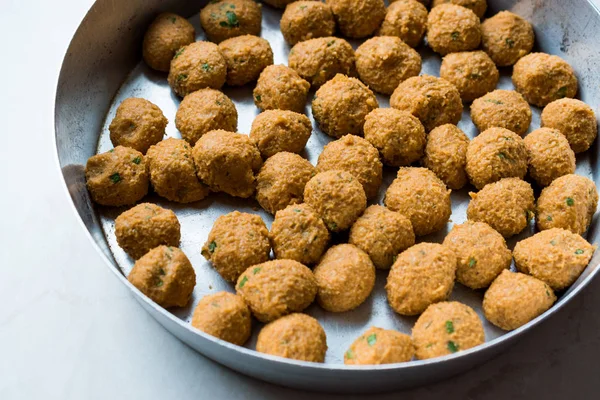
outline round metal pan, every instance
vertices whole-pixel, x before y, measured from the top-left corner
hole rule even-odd
[[[391,390],[439,380],[464,371],[492,357],[507,348],[521,335],[556,312],[576,295],[597,274],[600,255],[596,254],[590,265],[572,287],[561,295],[556,305],[542,316],[513,332],[505,333],[485,321],[481,309],[482,291],[473,291],[457,284],[451,298],[468,304],[476,310],[484,321],[486,343],[476,348],[438,359],[380,366],[351,367],[343,365],[343,354],[352,341],[371,325],[399,330],[409,334],[415,319],[395,315],[387,304],[384,291],[385,273],[378,272],[376,287],[371,297],[355,311],[339,314],[326,313],[315,304],[306,311],[321,322],[327,333],[329,348],[325,364],[306,363],[259,354],[253,350],[259,325],[255,324],[253,337],[245,347],[239,347],[216,339],[192,328],[189,322],[194,306],[203,295],[221,290],[233,291],[233,287],[222,280],[199,253],[214,221],[219,215],[236,209],[259,214],[270,225],[273,217],[260,210],[256,203],[238,200],[215,193],[204,201],[183,207],[151,195],[148,200],[174,210],[182,225],[182,248],[194,265],[198,282],[192,300],[187,308],[165,310],[153,303],[126,280],[133,261],[117,246],[114,235],[114,218],[125,209],[98,207],[91,203],[85,186],[84,165],[91,155],[111,149],[107,128],[118,104],[124,99],[133,96],[146,98],[159,106],[170,121],[167,130],[167,136],[180,137],[174,125],[174,116],[180,100],[169,88],[165,75],[151,70],[141,60],[141,43],[144,31],[156,14],[162,11],[172,11],[189,17],[197,30],[197,40],[205,39],[199,24],[198,12],[206,1],[138,0],[124,2],[98,0],[82,22],[69,47],[63,63],[57,90],[55,115],[57,155],[69,194],[85,228],[109,267],[132,292],[141,305],[168,330],[190,346],[211,359],[245,374],[274,383],[302,389],[353,393]],[[489,0],[489,15],[507,8],[531,21],[535,27],[537,50],[559,55],[571,63],[578,75],[580,86],[578,97],[597,110],[600,98],[600,82],[596,73],[600,64],[600,54],[597,38],[600,34],[600,13],[586,0],[549,0],[499,1]],[[262,36],[271,42],[277,64],[286,64],[289,50],[279,30],[280,11],[264,5]],[[238,88],[225,88],[224,92],[234,100],[239,114],[239,131],[247,133],[258,111],[252,101],[252,86]],[[463,223],[468,202],[468,188],[452,194],[453,214],[445,231],[422,238],[418,241],[441,241],[453,223]],[[578,157],[577,173],[599,182],[597,141],[593,148]],[[314,125],[314,132],[303,155],[315,164],[323,145],[331,140]],[[422,45],[418,50],[423,57],[423,73],[439,76],[440,58]],[[459,126],[472,138],[477,134],[466,108]],[[377,201],[381,202],[385,190],[393,178],[396,171],[388,168]],[[501,71],[500,88],[512,88],[509,68]],[[588,241],[597,243],[599,234],[596,218],[588,233]],[[533,224],[527,231],[509,241],[510,247],[534,232]],[[540,109],[533,109],[534,116],[531,129],[538,128]],[[379,96],[380,107],[388,107],[387,98]]]

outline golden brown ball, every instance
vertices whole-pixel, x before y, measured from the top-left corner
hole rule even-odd
[[[576,166],[575,154],[571,149],[565,136],[559,130],[548,128],[542,128],[535,130],[525,137],[524,142],[527,148],[529,157],[529,175],[542,187],[549,185],[552,181],[561,176],[574,173]]]
[[[580,153],[589,149],[597,137],[597,122],[595,114],[591,107],[579,100],[575,99],[560,99],[552,102],[545,107],[541,115],[541,122],[542,126],[559,130],[567,139],[572,149],[576,153]]]
[[[510,66],[514,64],[521,58],[530,53],[534,45],[535,39],[534,31],[532,25],[527,21],[521,17],[509,11],[501,11],[492,17],[487,19],[481,24],[482,42],[482,48],[494,61],[499,66]]]
[[[227,66],[227,74],[226,83],[231,86],[241,86],[256,81],[263,70],[268,66],[273,64],[273,53],[270,45],[268,41],[257,36],[251,35],[243,35],[225,40],[218,45],[219,50],[225,59]]]
[[[466,154],[469,143],[469,140],[465,133],[455,125],[449,124],[445,124],[434,129],[429,133],[425,150],[425,156],[422,161],[423,165],[433,171],[450,189],[455,190],[461,189],[467,182],[467,175],[465,170],[466,162]]]
[[[251,334],[251,313],[241,297],[231,293],[225,292],[219,292],[211,295],[204,296],[200,301],[194,310],[191,323],[193,327],[222,340],[241,346],[247,341]]]
[[[347,365],[373,365],[399,363],[410,361],[414,355],[414,347],[410,336],[394,330],[387,330],[373,326],[366,331],[358,338],[351,345],[344,355],[344,363]]]
[[[227,39],[243,35],[254,35],[259,36],[261,31],[262,15],[261,5],[253,0],[212,0],[200,11],[200,20],[202,27],[208,38],[212,42],[219,43]]]
[[[342,35],[351,38],[363,38],[371,35],[378,29],[386,14],[386,8],[383,0],[325,0],[326,4],[330,5],[337,22]]]
[[[300,153],[305,147],[312,133],[312,125],[310,119],[303,114],[285,110],[267,110],[257,116],[253,122],[249,136],[251,140],[255,143],[265,160],[279,152],[283,152]]]
[[[455,52],[444,56],[440,70],[440,77],[455,85],[459,92],[464,102],[470,102],[494,90],[498,84],[499,78],[499,72],[491,58],[484,51]]]
[[[295,70],[283,65],[272,65],[265,68],[260,75],[253,93],[255,105],[261,110],[273,110],[275,109],[288,110],[300,113],[304,113],[309,91],[311,86],[309,82],[303,79]]]
[[[454,52],[470,51],[479,47],[481,40],[481,33],[480,20],[472,10],[458,5],[445,3],[431,9],[427,22],[427,41],[430,47],[436,52],[442,55]]]
[[[117,109],[116,114],[109,126],[110,138],[112,143],[115,147],[120,145],[132,148],[145,154],[149,147],[161,141],[164,135],[168,121],[164,116],[159,107],[147,100],[140,98],[135,98],[131,97],[124,100]]]
[[[507,129],[523,137],[530,126],[532,118],[532,114],[530,106],[520,93],[510,90],[495,90],[473,101],[471,108],[471,118],[477,129],[481,132],[493,127],[498,127]]]
[[[415,0],[399,0],[390,4],[387,10],[385,17],[377,34],[381,36],[397,36],[408,45],[414,48],[418,46],[422,40],[426,30],[428,11],[424,5]]]
[[[334,16],[330,6],[319,1],[294,1],[287,5],[280,21],[280,29],[283,36],[287,43],[292,46],[299,42],[315,38],[332,36],[335,32],[336,24]]]
[[[440,5],[446,3],[450,3],[464,7],[472,10],[479,18],[483,17],[487,8],[487,0],[433,0],[432,5],[431,3],[432,8]]]
[[[179,49],[192,43],[195,39],[195,29],[186,19],[176,14],[170,13],[160,13],[149,27],[144,36],[142,47],[142,53],[144,61],[153,69],[164,72],[169,72],[171,61]]]

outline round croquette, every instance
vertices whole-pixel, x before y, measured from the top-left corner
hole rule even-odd
[[[463,107],[459,91],[454,85],[443,79],[428,75],[423,75],[410,78],[400,84],[391,96],[390,103],[391,107],[410,113],[419,119],[424,126],[427,132],[438,126],[450,123],[456,125],[460,120],[462,115]]]
[[[220,292],[205,296],[200,301],[194,310],[191,322],[192,326],[208,334],[225,341],[241,346],[247,341],[251,334],[251,316],[250,311],[241,297],[231,293],[225,292]]]
[[[202,255],[210,262],[218,273],[227,281],[235,282],[242,273],[250,266],[264,262],[269,259],[270,247],[267,228],[260,216],[251,214],[235,211],[228,214],[222,215],[216,220],[201,251]]]
[[[248,136],[222,130],[213,130],[202,136],[193,148],[193,156],[198,178],[214,192],[224,192],[232,196],[244,198],[250,197],[255,193],[256,180],[255,176],[259,171],[262,165],[260,152]]]
[[[424,166],[434,172],[450,189],[457,190],[462,188],[467,182],[467,175],[465,170],[466,162],[466,154],[469,143],[469,139],[463,131],[456,126],[451,124],[445,124],[434,129],[429,133],[425,150],[425,156],[422,161]]]
[[[549,185],[555,179],[561,176],[574,173],[576,166],[575,154],[569,145],[569,143],[565,136],[558,130],[549,128],[542,128],[535,130],[525,137],[524,142],[527,148],[529,157],[529,175],[542,187]]]
[[[470,102],[494,90],[498,84],[499,78],[499,72],[491,58],[484,51],[473,51],[471,52],[461,52],[448,54],[443,59],[440,70],[440,77],[455,85],[461,95],[461,99],[465,102]]]
[[[493,127],[498,127],[507,129],[523,137],[530,126],[532,118],[532,113],[529,105],[522,95],[515,91],[509,90],[495,90],[473,101],[471,108],[471,118],[477,129],[481,132]]]
[[[299,42],[315,38],[332,36],[334,34],[336,25],[334,16],[329,5],[318,1],[295,1],[286,7],[280,21],[280,29],[283,36],[287,43],[292,46]]]
[[[456,277],[458,282],[472,289],[487,288],[501,272],[510,267],[512,260],[512,254],[502,236],[486,223],[468,221],[462,224],[454,226],[444,240],[443,245],[452,250],[457,257],[457,264]]]
[[[208,38],[212,42],[219,43],[227,39],[243,35],[260,35],[262,19],[262,12],[260,4],[252,0],[212,0],[200,11],[200,20],[202,27]]]
[[[268,41],[262,38],[251,35],[243,35],[225,40],[218,45],[219,50],[225,59],[227,66],[227,74],[226,83],[231,86],[241,86],[257,80],[262,71],[268,66],[273,64],[273,53],[270,45]]]
[[[330,6],[338,25],[342,35],[351,38],[363,38],[372,35],[380,26],[386,14],[386,8],[383,0],[326,0],[325,2]]]
[[[431,171],[425,168],[404,167],[399,169],[397,177],[388,188],[384,201],[386,206],[391,210],[399,213],[410,219],[416,236],[423,236],[443,229],[448,221],[452,212],[450,195],[451,191],[447,189],[443,182]]]
[[[151,250],[136,261],[128,277],[129,282],[148,297],[162,307],[167,308],[176,306],[183,307],[187,305],[192,294],[196,281],[195,271],[186,255],[178,247],[160,246]]]
[[[272,110],[277,109],[294,111],[299,113],[303,113],[306,105],[309,90],[311,86],[309,82],[303,79],[295,70],[283,65],[272,65],[265,68],[259,77],[255,88],[253,94],[255,105],[261,110]]]
[[[339,170],[332,170],[319,173],[310,180],[306,185],[304,193],[304,199],[307,204],[313,208],[322,219],[329,230],[333,232],[339,232],[349,229],[359,216],[363,213],[366,208],[367,199],[363,187],[358,180],[351,174],[347,172]]]
[[[265,323],[270,322],[289,314],[296,312],[300,312],[309,306],[314,300],[317,293],[317,285],[315,276],[309,268],[293,260],[274,260],[251,266],[239,277],[236,287],[237,293],[241,295],[255,317],[260,321]]]
[[[296,154],[285,152],[280,152],[266,160],[256,178],[257,183],[256,198],[263,209],[273,214],[293,204],[299,204],[303,202],[305,187],[307,183],[316,173],[315,167],[307,160]]]
[[[544,230],[554,228],[562,228],[577,234],[584,234],[589,228],[598,205],[598,194],[595,183],[588,178],[573,174],[569,174],[556,179],[547,187],[543,189],[538,199],[537,206],[537,226],[540,230]]]
[[[470,51],[479,47],[481,40],[481,32],[480,21],[476,14],[471,10],[467,8],[453,4],[442,4],[432,9],[428,15],[427,26],[427,41],[430,47],[436,52],[442,55],[454,52]]]
[[[543,53],[532,53],[520,59],[513,67],[512,81],[517,91],[521,93],[528,102],[539,107],[543,107],[556,100],[563,98],[572,98],[576,95],[578,86],[578,81],[574,71],[570,65],[560,57]]]
[[[357,48],[356,53],[356,66],[360,79],[373,90],[384,94],[391,95],[399,84],[410,77],[417,76],[421,70],[421,57],[419,53],[403,42],[400,38],[392,36],[377,36],[366,41]]]
[[[559,130],[567,139],[572,149],[576,153],[580,153],[589,149],[596,138],[597,134],[597,123],[595,113],[591,107],[579,100],[575,99],[561,99],[552,102],[545,107],[541,115],[541,122],[542,126]]]
[[[300,153],[305,147],[312,133],[312,125],[310,119],[303,114],[285,110],[267,110],[260,114],[254,119],[249,136],[251,140],[255,143],[264,159],[268,158],[279,152],[283,152]]]
[[[451,250],[442,245],[434,243],[421,243],[409,248],[398,256],[391,269],[387,279],[386,289],[388,302],[394,311],[402,315],[419,315],[428,308],[431,304],[446,300],[452,291],[454,284],[457,261],[456,257]]]
[[[374,266],[368,254],[351,244],[342,244],[329,248],[313,271],[318,287],[317,300],[320,306],[329,312],[344,312],[352,310],[361,305],[370,295],[374,287],[376,275]]]
[[[483,17],[487,9],[487,0],[433,0],[431,7],[433,8],[445,3],[450,3],[464,7],[472,10],[479,18]]]
[[[509,11],[501,11],[492,17],[487,19],[481,24],[482,48],[492,59],[499,66],[510,66],[514,64],[522,57],[530,53],[534,45],[535,37],[532,25],[527,21],[521,17]]]
[[[325,354],[327,350],[326,335],[324,330],[316,319],[305,314],[300,314],[296,313],[281,318],[265,326],[259,333],[256,349],[259,352],[286,358],[312,362],[324,362]]]
[[[404,216],[396,212],[391,211],[384,207],[379,205],[372,205],[366,209],[362,216],[355,222],[350,231],[349,242],[368,254],[376,268],[383,269],[390,269],[396,256],[403,251],[415,244],[415,237],[410,220]]]
[[[352,343],[350,347],[346,352],[344,356],[344,363],[347,365],[373,365],[397,363],[410,361],[414,355],[414,348],[410,336],[394,330],[387,330],[376,327],[371,327]]]
[[[414,48],[418,46],[422,40],[426,30],[428,11],[424,5],[415,0],[400,0],[392,3],[388,8],[385,17],[379,30],[377,35],[384,36],[397,36],[408,45]]]
[[[95,203],[107,206],[121,206],[133,204],[142,199],[148,193],[149,179],[146,161],[142,153],[128,147],[118,146],[110,151],[92,156],[87,160],[85,171],[86,185],[92,199]]]
[[[179,49],[194,42],[195,38],[195,31],[193,26],[184,18],[176,14],[170,13],[160,13],[149,27],[144,36],[142,48],[142,53],[144,61],[152,68],[159,71],[168,72],[170,68],[171,61]]]
[[[159,107],[145,99],[132,97],[124,100],[117,109],[116,114],[109,126],[110,138],[112,143],[115,147],[119,145],[132,148],[145,154],[149,147],[161,141],[164,135],[168,121],[163,114]]]

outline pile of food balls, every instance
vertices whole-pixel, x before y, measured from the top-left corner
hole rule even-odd
[[[489,322],[505,330],[515,330],[548,310],[557,299],[555,294],[571,286],[588,264],[596,248],[582,237],[590,225],[599,200],[594,182],[575,173],[575,154],[588,150],[597,136],[596,118],[591,107],[576,99],[577,79],[571,66],[558,56],[531,52],[535,40],[531,24],[507,10],[481,21],[487,6],[485,0],[434,0],[431,9],[414,0],[394,0],[387,8],[382,0],[264,1],[274,7],[284,7],[280,31],[291,47],[288,65],[273,65],[273,53],[268,42],[261,38],[261,5],[252,0],[212,0],[199,14],[208,41],[195,41],[195,30],[186,19],[171,13],[160,14],[149,27],[143,42],[143,58],[151,68],[168,73],[168,83],[182,100],[174,120],[183,139],[164,138],[167,119],[156,105],[138,97],[122,101],[109,127],[114,150],[91,157],[85,170],[90,197],[100,205],[125,206],[141,201],[151,187],[158,195],[177,203],[199,202],[213,191],[256,201],[274,217],[270,232],[260,216],[237,211],[218,217],[200,252],[224,279],[235,284],[235,293],[221,292],[203,297],[194,310],[192,326],[227,342],[243,345],[251,334],[252,317],[265,324],[258,337],[256,351],[299,360],[323,363],[327,348],[325,332],[317,320],[301,312],[315,301],[325,310],[340,314],[360,306],[373,292],[377,269],[389,270],[386,288],[389,305],[399,315],[419,316],[411,335],[371,326],[343,355],[346,364],[382,364],[443,356],[481,345],[485,340],[482,320],[468,305],[447,301],[456,282],[485,293],[482,307]],[[173,211],[143,202],[119,215],[114,225],[118,244],[136,261],[128,280],[162,307],[186,307],[196,282],[193,266],[180,248],[180,225]],[[237,108],[221,87],[254,84],[254,103],[261,110],[248,135],[237,133]],[[470,183],[474,187],[465,223],[453,227],[442,243],[416,243],[417,238],[445,228],[452,213],[450,193]],[[300,156],[313,130],[304,108],[311,88],[316,90],[311,110],[322,132],[336,139],[324,147],[316,166]],[[439,77],[420,75],[421,57],[416,50],[426,34],[426,44],[443,57]],[[370,204],[381,186],[383,165],[399,168],[382,205]],[[472,141],[457,126],[465,103],[480,134]],[[517,243],[512,253],[504,240],[524,231],[534,217],[539,233]],[[512,67],[515,90],[496,90],[500,67]],[[528,134],[532,118],[530,104],[542,108],[541,127]],[[391,96],[391,108],[380,108],[374,91]],[[348,242],[329,247],[333,234],[348,232]],[[356,49],[335,33],[348,38],[369,38]],[[526,175],[542,190],[537,200]],[[513,258],[518,272],[509,271]]]

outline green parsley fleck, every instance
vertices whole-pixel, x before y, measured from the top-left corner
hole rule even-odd
[[[156,287],[160,287],[163,286],[164,282],[163,281],[159,279],[156,284]]]
[[[176,23],[177,19],[176,17],[171,17],[171,19],[170,17],[171,21],[173,24]]]
[[[398,256],[396,255],[395,254],[392,258],[393,263],[397,262],[396,261]]]
[[[238,286],[239,289],[243,288],[246,283],[247,283],[248,279],[246,276],[243,276],[243,277],[240,282]]]
[[[584,250],[580,249],[577,249],[575,252],[575,254],[580,255],[584,253]]]
[[[165,274],[166,276],[166,273],[163,268],[160,268],[159,270],[159,274],[164,276]]]
[[[508,38],[504,40],[506,41],[505,42],[509,48],[513,48],[515,44],[514,40],[513,40],[509,38]]]
[[[573,199],[574,198],[568,197],[566,199],[566,204],[569,206],[573,206],[575,203]]]
[[[255,98],[256,102],[261,102],[261,95],[255,95]]]
[[[493,99],[486,99],[485,102],[487,102],[499,105],[503,105],[503,103],[501,101]]]
[[[547,221],[552,221],[553,220],[552,216],[548,215],[546,218]]]
[[[108,151],[111,153],[115,152],[114,151],[114,148]]]
[[[470,79],[478,79],[482,76],[480,74],[476,73],[471,73],[469,76]]]
[[[239,27],[239,21],[237,15],[232,11],[227,10],[225,14],[226,14],[227,21],[221,21],[219,26],[223,27],[234,28]]]
[[[188,76],[187,74],[180,74],[176,77],[176,81],[179,82],[185,80],[187,80]]]
[[[470,268],[472,268],[476,266],[477,265],[477,261],[474,257],[470,257],[469,259],[469,263],[468,264]]]
[[[301,9],[299,10],[303,10],[307,8],[308,7],[304,5],[299,7]]]
[[[217,245],[215,241],[213,241],[209,244],[208,249],[210,253],[213,253],[217,247]]]
[[[202,69],[205,71],[211,71],[212,69],[212,65],[211,67],[208,63],[204,63],[203,65],[202,63]]]
[[[431,348],[433,345],[433,343],[430,343],[426,345],[426,348]]]
[[[302,211],[301,209],[294,209],[294,212],[299,213],[303,212]]]
[[[260,272],[262,268],[261,267],[257,267],[253,269],[253,274],[255,275]]]
[[[333,40],[327,43],[327,47],[331,47],[334,43],[335,45],[335,40]]]
[[[504,160],[508,160],[508,158],[503,152],[499,152],[501,153],[498,153],[498,157]]]
[[[566,97],[567,93],[567,88],[566,86],[562,86],[556,93],[556,95],[558,98],[562,98]]]
[[[141,157],[137,156],[139,157],[136,157],[131,161],[135,164],[139,165],[141,162]]]
[[[178,50],[177,51],[174,56],[174,60],[175,59],[178,57],[184,52],[185,48],[186,47],[183,47]]]
[[[453,41],[455,41],[459,40],[460,36],[460,33],[456,31],[455,31],[451,33],[451,37]]]
[[[551,293],[547,290],[549,289],[546,289],[546,293],[547,297],[551,297],[550,294]]]
[[[109,179],[111,180],[113,184],[117,184],[118,183],[122,180],[120,174],[118,173],[113,173],[115,174],[110,175]]]
[[[447,347],[450,352],[453,353],[457,352],[459,350],[459,346],[454,342],[452,341],[448,341],[447,343]]]
[[[337,230],[338,227],[336,223],[334,222],[330,222],[326,225],[328,226],[329,230],[333,231]]]
[[[350,348],[346,353],[346,355],[345,353],[347,359],[354,359],[355,356],[353,351]]]
[[[557,244],[555,240],[551,240],[550,243],[551,245],[555,246]]]
[[[454,329],[453,321],[449,320],[447,321],[446,321],[445,325],[447,333],[451,334],[454,333],[455,330]]]
[[[372,334],[368,336],[366,340],[367,340],[368,345],[371,346],[375,345],[377,341],[376,334]]]

